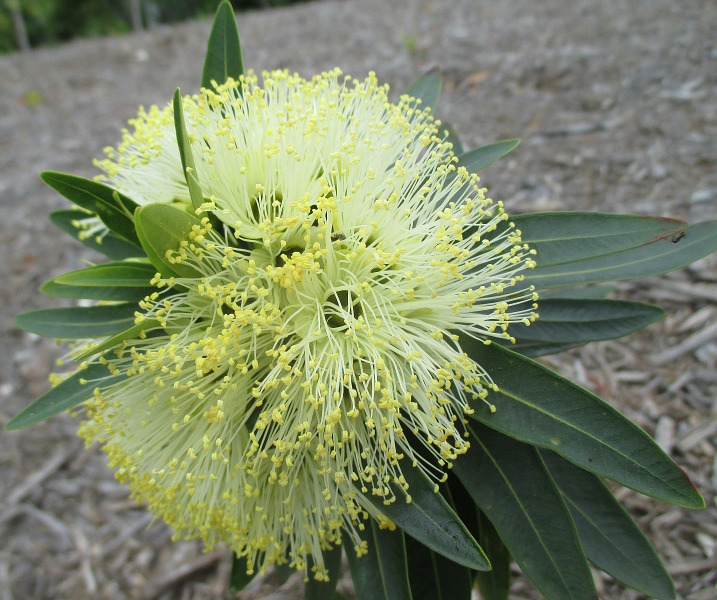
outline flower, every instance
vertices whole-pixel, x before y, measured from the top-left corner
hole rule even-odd
[[[476,177],[459,165],[439,125],[415,99],[404,96],[394,105],[372,73],[362,82],[333,71],[306,80],[281,70],[263,75],[263,86],[252,73],[182,101],[204,204],[188,238],[165,258],[182,272],[174,277],[155,275],[156,291],[141,302],[136,322],[148,324],[141,337],[127,340],[101,358],[113,375],[127,375],[121,382],[96,388],[79,433],[89,442],[101,442],[119,479],[182,537],[201,537],[208,546],[224,541],[253,567],[289,560],[299,570],[313,557],[317,579],[327,578],[320,552],[349,535],[359,554],[364,550],[357,532],[368,517],[390,526],[370,497],[396,502],[393,483],[407,489],[402,470],[413,465],[436,483],[443,481],[452,461],[469,447],[463,421],[472,401],[485,398],[492,379],[460,349],[460,336],[509,339],[508,323],[534,321],[537,298],[532,290],[515,285],[534,261],[501,206],[488,200]],[[194,213],[176,142],[172,109],[141,111],[117,149],[107,149],[102,178],[141,204],[163,202]]]

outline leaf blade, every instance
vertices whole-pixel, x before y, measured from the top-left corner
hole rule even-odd
[[[352,579],[358,598],[369,598],[377,600],[412,600],[408,572],[405,541],[403,532],[398,529],[391,531],[387,529],[381,530],[375,520],[371,519],[367,522],[364,530],[359,532],[360,538],[367,543],[367,553],[358,558],[353,548],[345,547]]]
[[[609,478],[646,495],[686,507],[699,508],[704,506],[704,500],[687,476],[655,443],[646,433],[598,397],[532,360],[494,344],[485,345],[466,339],[461,342],[465,352],[488,372],[501,391],[490,391],[487,399],[498,408],[494,414],[483,401],[471,403],[476,412],[470,417],[504,434],[527,443],[553,450],[571,462],[591,472]]]
[[[308,581],[306,582],[304,600],[334,600],[336,589],[342,566],[341,562],[342,548],[340,544],[322,552],[324,560],[324,565],[328,573],[329,581],[319,581],[311,575],[313,561],[309,555],[307,562],[307,571]]]
[[[405,494],[400,487],[393,485],[392,488],[396,496],[396,501],[386,506],[381,499],[371,496],[366,496],[378,509],[409,535],[436,552],[455,562],[476,570],[488,570],[490,565],[483,551],[452,509],[448,505],[441,495],[435,492],[432,483],[417,469],[409,466],[403,468],[403,474],[408,484],[412,502],[407,503]]]
[[[454,462],[454,471],[478,506],[490,520],[511,554],[524,572],[545,596],[552,599],[588,600],[594,598],[595,592],[592,577],[583,553],[569,512],[535,448],[518,442],[484,426],[478,424],[471,432],[472,445],[468,453]]]
[[[203,204],[203,194],[199,183],[195,164],[183,114],[181,90],[176,88],[173,100],[173,113],[175,126],[175,130],[180,157],[185,178],[190,194],[191,201],[195,211],[200,211]]]
[[[106,366],[99,363],[90,363],[87,368],[78,371],[38,398],[5,424],[5,429],[10,430],[24,429],[74,407],[92,397],[95,386],[104,388],[125,379],[125,375],[111,376]]]
[[[218,6],[208,41],[202,75],[201,86],[208,89],[212,89],[212,79],[221,85],[230,77],[238,81],[244,70],[238,30],[235,16],[231,4],[228,0],[223,0]]]
[[[413,600],[470,600],[472,589],[471,571],[467,568],[437,554],[418,542],[409,538],[407,542],[407,553],[409,580]]]
[[[60,229],[74,238],[87,247],[114,260],[119,260],[144,256],[141,247],[130,243],[108,231],[100,237],[93,235],[81,235],[85,232],[82,228],[83,221],[86,225],[97,217],[82,210],[70,209],[65,209],[51,212],[49,216],[52,223]]]
[[[134,245],[140,247],[133,223],[133,215],[138,206],[134,201],[115,190],[101,183],[70,174],[48,171],[44,171],[40,174],[44,182],[66,198],[79,206],[96,214],[101,221],[113,232]]]
[[[142,207],[138,209],[135,216],[136,228],[139,239],[149,259],[156,269],[165,277],[171,277],[177,275],[185,277],[199,277],[198,271],[189,265],[178,263],[170,263],[167,257],[167,251],[178,251],[181,242],[188,240],[189,235],[194,227],[199,225],[199,220],[185,212],[169,205],[158,203],[154,203]]]
[[[712,253],[717,251],[717,221],[708,221],[689,226],[684,232],[685,236],[674,243],[669,239],[662,239],[652,243],[613,254],[566,264],[543,267],[539,266],[526,273],[524,285],[534,285],[538,289],[652,277],[682,268]]]
[[[519,145],[520,139],[513,139],[503,140],[481,146],[461,154],[458,157],[458,165],[465,167],[470,173],[476,173],[486,168],[515,149]]]
[[[422,100],[418,107],[423,110],[430,109],[433,114],[440,98],[442,87],[442,80],[440,72],[436,69],[434,69],[425,74],[409,86],[409,87],[403,94]]]
[[[657,241],[676,234],[684,230],[687,224],[680,220],[668,218],[580,211],[569,212],[542,212],[517,215],[512,219],[521,232],[521,239],[537,251],[536,261],[540,268],[574,262],[594,257],[611,255]]]
[[[15,318],[15,324],[22,329],[46,337],[64,339],[94,339],[118,333],[134,324],[135,314],[137,306],[131,303],[91,306],[89,307],[66,307],[38,309],[18,314]]]
[[[648,540],[601,480],[546,449],[540,453],[566,501],[576,524],[583,547],[589,560],[601,569],[627,585],[659,600],[673,600],[675,596],[674,584]]]

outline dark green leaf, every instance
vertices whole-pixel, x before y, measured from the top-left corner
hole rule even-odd
[[[312,570],[313,565],[313,561],[310,556],[307,561],[307,574],[308,580],[306,583],[304,600],[334,600],[337,585],[341,572],[341,557],[342,553],[340,544],[322,552],[325,566],[329,576],[329,581],[319,581],[314,578]]]
[[[435,492],[433,484],[416,468],[404,463],[402,471],[409,488],[411,503],[406,502],[406,495],[399,486],[391,485],[397,500],[385,505],[382,499],[372,496],[366,496],[376,507],[406,533],[436,552],[460,564],[476,570],[488,570],[490,565],[483,551],[458,517],[439,493]]]
[[[520,230],[522,241],[527,243],[537,251],[536,262],[541,269],[550,266],[576,262],[582,260],[611,255],[630,249],[639,247],[676,234],[685,229],[686,223],[676,219],[635,215],[583,212],[545,212],[516,215],[512,220]]]
[[[592,577],[567,507],[535,448],[518,442],[478,424],[472,431],[470,451],[454,462],[454,471],[478,506],[490,520],[511,554],[525,574],[546,597],[552,600],[592,600],[595,595]]]
[[[91,363],[84,369],[77,372],[59,384],[37,399],[7,423],[5,429],[12,430],[21,429],[31,426],[76,406],[92,397],[94,389],[98,387],[105,388],[124,379],[124,375],[111,376],[106,366],[98,363]]]
[[[153,291],[152,287],[142,288],[116,287],[97,287],[66,285],[59,283],[54,279],[45,283],[40,287],[40,291],[47,296],[64,298],[115,301],[138,302]]]
[[[200,224],[198,219],[183,211],[166,204],[156,203],[140,207],[135,214],[136,230],[147,256],[157,270],[165,277],[170,277],[177,275],[184,277],[198,277],[199,273],[192,267],[183,263],[170,263],[167,257],[167,251],[178,251],[181,241],[186,241],[193,227]]]
[[[242,590],[253,580],[256,575],[256,568],[250,573],[252,574],[247,573],[248,565],[247,557],[238,557],[234,552],[232,555],[232,564],[229,585],[230,594],[236,594]]]
[[[53,224],[76,239],[89,248],[106,256],[113,260],[145,256],[141,248],[122,239],[107,231],[102,236],[94,235],[87,236],[82,234],[87,230],[82,228],[83,223],[88,226],[97,217],[93,214],[89,214],[83,211],[74,209],[53,211],[49,216]]]
[[[406,90],[405,94],[421,100],[419,107],[423,110],[430,108],[433,114],[440,98],[442,83],[440,72],[437,70],[432,70],[418,79]]]
[[[228,0],[223,0],[218,7],[208,42],[201,83],[202,87],[211,89],[213,79],[220,86],[230,77],[238,81],[244,71],[239,36],[235,16],[231,4]]]
[[[481,513],[480,518],[480,530],[479,541],[491,561],[492,569],[486,572],[476,572],[476,583],[483,600],[508,600],[510,585],[510,570],[511,556],[494,527],[487,517]]]
[[[561,298],[562,299],[601,299],[605,298],[614,290],[614,286],[604,285],[596,285],[592,286],[554,289],[545,291],[540,294],[540,300]]]
[[[675,590],[671,579],[648,540],[600,479],[549,451],[542,450],[541,454],[567,503],[577,527],[582,544],[588,558],[597,566],[625,584],[659,600],[671,600],[675,598]]]
[[[78,361],[85,360],[99,353],[114,348],[125,340],[139,338],[141,332],[151,330],[159,327],[159,322],[154,319],[145,319],[140,322],[106,339],[97,345],[90,348],[79,355],[72,357]]]
[[[411,538],[407,538],[406,543],[408,562],[408,575],[410,583],[410,588],[413,600],[470,600],[472,591],[471,571],[467,568],[433,552],[425,546]]]
[[[646,433],[594,394],[563,378],[544,366],[495,344],[485,345],[465,336],[461,344],[468,355],[488,373],[500,391],[489,393],[487,400],[495,405],[497,411],[492,414],[485,402],[473,402],[473,418],[511,437],[552,450],[581,467],[650,496],[686,507],[699,508],[704,507],[704,500],[686,475],[655,443]]]
[[[449,123],[442,122],[440,128],[439,128],[441,132],[445,132],[447,135],[446,141],[450,142],[453,147],[453,153],[457,156],[464,154],[465,150],[456,131],[454,129]]]
[[[80,207],[95,213],[104,224],[113,232],[136,246],[140,246],[133,224],[133,215],[138,205],[134,201],[113,189],[98,182],[73,175],[49,171],[45,171],[41,173],[42,180],[62,195]]]
[[[663,274],[686,266],[712,253],[717,251],[717,221],[708,221],[690,226],[684,232],[684,237],[676,236],[614,254],[565,264],[545,267],[540,266],[526,273],[525,285],[535,285],[536,289],[642,278]]]
[[[484,145],[459,155],[459,166],[464,166],[470,173],[476,173],[487,167],[512,151],[519,145],[520,139],[511,139],[509,140],[504,140]]]
[[[537,343],[561,345],[578,345],[594,341],[619,338],[641,329],[664,316],[664,311],[657,306],[646,304],[619,300],[563,299],[547,299],[539,302],[539,319],[530,325],[516,324],[509,329],[518,342],[512,348],[520,352],[524,343],[533,346]]]
[[[345,548],[351,575],[358,598],[365,598],[373,600],[412,600],[409,582],[404,533],[400,530],[391,531],[387,529],[382,530],[374,520],[370,519],[365,524],[365,528],[360,534],[361,539],[367,543],[367,553],[357,558],[355,549],[347,544]]]
[[[199,183],[195,165],[183,114],[181,91],[177,87],[173,100],[173,110],[176,136],[183,170],[192,202],[195,211],[200,210],[203,203],[203,195]]]
[[[91,306],[89,307],[66,307],[39,309],[21,313],[15,317],[15,324],[25,330],[46,337],[65,339],[94,339],[120,332],[134,324],[134,316],[137,306],[131,303]]]

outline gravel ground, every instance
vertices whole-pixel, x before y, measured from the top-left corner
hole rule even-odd
[[[430,66],[440,66],[446,82],[438,114],[449,118],[469,147],[503,138],[522,137],[518,151],[485,172],[484,183],[513,212],[556,209],[585,209],[638,212],[700,220],[717,217],[717,3],[701,0],[557,0],[478,3],[470,0],[382,1],[334,0],[240,16],[245,63],[257,70],[286,67],[306,75],[337,66],[357,76],[372,70],[397,93]],[[94,176],[91,159],[118,140],[120,127],[135,114],[137,104],[168,103],[177,84],[187,93],[197,87],[210,24],[208,20],[120,38],[84,42],[0,58],[0,192],[3,259],[0,263],[0,328],[4,351],[0,358],[0,424],[48,387],[47,376],[59,351],[55,343],[15,330],[11,317],[22,309],[58,304],[35,292],[42,281],[93,257],[49,225],[47,212],[66,206],[37,176],[43,168]],[[75,434],[76,422],[65,414],[24,432],[0,432],[0,599],[228,599],[225,583],[230,562],[226,549],[203,555],[199,543],[170,543],[171,532],[134,504],[114,480],[97,448],[85,452]],[[662,303],[670,310],[668,318],[623,343],[606,342],[551,358],[549,363],[608,400],[651,433],[688,472],[708,500],[706,511],[688,511],[654,502],[622,489],[617,492],[658,548],[677,583],[680,599],[708,600],[716,597],[717,483],[717,261],[708,259],[669,277],[618,286],[618,296]],[[239,595],[241,599],[301,597],[299,577],[280,587],[270,575]],[[640,598],[605,577],[597,578],[601,598]],[[536,598],[522,578],[512,588],[512,598]]]

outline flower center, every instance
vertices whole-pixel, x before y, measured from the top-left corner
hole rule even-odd
[[[333,328],[341,328],[347,325],[346,315],[350,315],[356,320],[362,313],[362,309],[357,296],[347,289],[331,291],[324,304],[324,312],[326,316],[326,321],[329,326]]]

